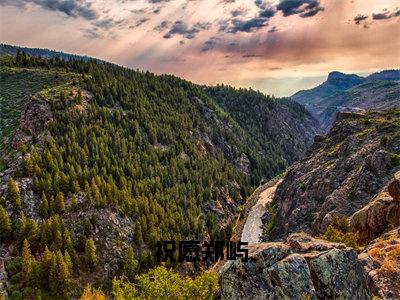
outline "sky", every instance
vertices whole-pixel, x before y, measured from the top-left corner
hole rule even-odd
[[[240,87],[248,87],[278,96],[289,96],[299,90],[315,86],[325,80],[329,72],[334,70],[365,75],[379,70],[400,68],[400,0],[95,0],[0,0],[0,42],[19,46],[46,48],[77,54],[92,56],[136,69],[148,70],[160,74],[164,73],[173,74],[196,83],[212,85],[222,83]]]

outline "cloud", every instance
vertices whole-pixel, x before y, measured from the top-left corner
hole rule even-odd
[[[209,51],[210,50],[214,48],[216,44],[216,41],[212,39],[208,39],[210,40],[205,41],[201,50],[203,52]]]
[[[388,12],[390,11],[384,11],[386,12],[378,13],[374,13],[372,14],[372,18],[373,20],[377,20],[388,19],[392,17],[392,15]]]
[[[81,31],[83,32],[83,36],[90,39],[102,39],[104,37],[102,33],[100,33],[97,27],[95,27],[91,29],[86,29],[82,28]]]
[[[242,16],[246,14],[247,12],[247,10],[243,8],[239,8],[237,9],[236,9],[232,11],[231,12],[231,16],[234,17]]]
[[[170,29],[163,37],[167,39],[171,38],[175,35],[179,35],[183,36],[188,39],[192,39],[195,38],[198,33],[202,30],[207,30],[211,27],[211,23],[207,22],[199,22],[195,23],[192,27],[189,27],[184,21],[180,20],[174,22],[174,23]]]
[[[353,19],[356,24],[360,24],[361,22],[366,20],[367,18],[368,20],[368,16],[367,15],[363,15],[359,14]]]
[[[400,16],[400,9],[396,8],[396,9],[392,14],[388,9],[384,9],[381,13],[372,13],[372,19],[376,21],[384,20]],[[366,21],[369,17],[368,15],[363,15],[359,14],[353,19],[356,25],[357,24],[361,24],[362,21],[364,28],[368,28],[368,25]]]
[[[142,18],[138,20],[137,21],[134,25],[129,26],[130,29],[131,27],[131,29],[139,27],[150,20],[150,19],[145,17],[143,18]]]
[[[63,13],[68,16],[73,17],[80,17],[89,20],[96,20],[99,16],[97,11],[91,8],[91,4],[85,1],[71,0],[18,0],[14,1],[6,0],[1,0],[0,3],[2,5],[12,5],[20,7],[24,7],[28,4],[36,5],[42,8],[50,11],[54,11]]]
[[[272,28],[268,30],[269,33],[273,33],[278,31],[278,28],[275,26],[272,27]]]
[[[270,18],[274,16],[276,12],[273,8],[265,8],[261,10],[260,9],[259,16],[259,17],[268,18]]]
[[[247,20],[232,19],[231,23],[232,25],[228,30],[229,33],[246,32],[251,32],[259,29],[268,25],[267,24],[268,18],[263,18],[257,17]]]
[[[285,17],[297,14],[304,18],[313,16],[317,14],[319,12],[324,10],[324,9],[320,4],[319,0],[281,0],[279,4],[277,6],[277,10],[283,11],[282,12]]]
[[[167,21],[166,22],[165,20],[160,23],[160,24],[153,28],[153,30],[161,32],[162,31],[166,29],[170,26],[171,22]]]

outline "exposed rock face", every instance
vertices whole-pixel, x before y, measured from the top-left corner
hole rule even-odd
[[[341,297],[345,299],[369,299],[369,294],[365,275],[362,265],[358,259],[356,251],[343,245],[315,239],[303,233],[291,235],[285,243],[267,243],[253,244],[250,249],[249,262],[235,261],[230,261],[225,264],[220,273],[221,299],[303,299],[307,297],[311,299],[331,299]]]
[[[36,135],[42,132],[46,129],[48,125],[53,119],[53,114],[52,114],[49,102],[44,98],[38,94],[36,94],[26,103],[21,113],[20,120],[19,119],[20,127],[16,133],[13,140],[13,147],[16,148],[22,143],[26,143],[32,138],[31,135]]]
[[[274,240],[285,239],[290,233],[303,231],[317,235],[325,231],[327,225],[331,222],[332,214],[349,217],[367,205],[382,189],[399,169],[398,162],[393,159],[400,151],[400,113],[385,113],[353,114],[346,113],[340,114],[331,131],[324,139],[318,137],[318,142],[314,144],[303,160],[298,162],[289,170],[282,183],[277,189],[273,202],[277,215],[276,222],[270,236]],[[387,195],[391,200],[378,200],[379,208],[374,206],[381,215],[375,223],[371,221],[371,225],[390,216],[393,209],[388,206],[392,199]],[[391,190],[398,195],[398,184],[391,184]],[[387,224],[383,223],[379,225],[386,229]],[[386,207],[384,211],[379,211],[384,207]],[[382,232],[380,227],[377,232]]]
[[[400,173],[397,173],[394,180],[389,183],[388,187],[388,191],[395,201],[400,202]]]
[[[53,119],[53,116],[51,111],[50,106],[47,100],[39,95],[34,95],[31,99],[25,106],[21,112],[20,123],[20,128],[23,130],[27,130],[34,134],[44,130],[47,126]]]
[[[360,238],[359,242],[365,244],[378,237],[389,228],[400,226],[400,202],[396,200],[399,196],[399,192],[400,180],[396,177],[400,177],[400,171],[395,176],[395,177],[384,190],[371,200],[370,203],[352,215],[350,219],[350,225],[352,230],[358,233]],[[389,193],[385,191],[389,189]]]

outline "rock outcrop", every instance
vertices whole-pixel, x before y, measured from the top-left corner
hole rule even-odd
[[[391,222],[394,203],[390,204],[393,200],[387,193],[379,196],[382,190],[399,170],[400,136],[400,111],[389,111],[380,113],[367,113],[363,114],[345,113],[339,115],[330,133],[323,139],[319,137],[304,159],[295,164],[288,172],[282,183],[277,189],[273,202],[276,213],[276,222],[270,236],[274,240],[284,239],[291,233],[303,231],[316,235],[323,233],[331,221],[333,214],[349,217],[366,206],[375,197],[381,199],[373,206],[381,215],[380,219],[388,218],[387,222]],[[376,228],[378,236],[388,223],[379,223],[380,229]],[[390,189],[396,192],[399,188],[398,184],[393,184]],[[370,238],[375,238],[376,234],[372,234]],[[385,211],[379,211],[385,206]],[[362,220],[361,225],[366,222]]]
[[[376,238],[377,238],[388,229],[400,226],[400,189],[399,191],[400,183],[400,172],[398,172],[393,180],[388,185],[385,189],[374,198],[363,208],[352,215],[350,219],[350,225],[353,232],[358,232],[360,238],[359,242],[363,244],[367,243]]]
[[[334,299],[338,298],[351,299],[369,299],[369,293],[365,273],[361,263],[358,259],[356,251],[341,244],[332,243],[316,239],[304,233],[298,233],[290,236],[285,243],[263,243],[250,245],[249,259],[246,263],[239,260],[227,262],[220,272],[220,294],[223,299]]]
[[[18,130],[15,135],[13,141],[13,146],[16,150],[22,143],[26,143],[32,139],[32,135],[36,135],[44,131],[53,119],[53,114],[52,114],[49,102],[43,97],[39,94],[36,94],[26,103],[21,113],[20,119],[19,121],[20,125]]]

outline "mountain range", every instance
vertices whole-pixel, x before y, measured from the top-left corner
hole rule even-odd
[[[379,110],[398,107],[400,100],[400,70],[385,70],[380,72],[374,73],[366,77],[362,77],[354,74],[346,74],[334,71],[329,74],[327,80],[317,87],[307,90],[300,91],[291,96],[292,99],[303,105],[317,118],[320,123],[321,128],[326,134],[334,120],[337,111],[364,111],[370,109],[377,109]]]

